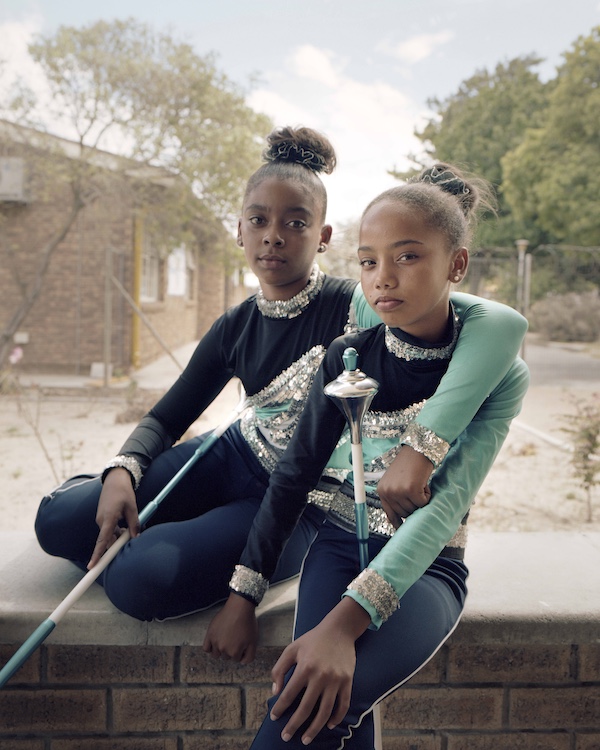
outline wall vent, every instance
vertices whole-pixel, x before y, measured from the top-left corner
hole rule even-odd
[[[24,159],[16,157],[2,157],[0,160],[0,202],[17,202],[24,203],[28,201],[25,194],[25,178]]]

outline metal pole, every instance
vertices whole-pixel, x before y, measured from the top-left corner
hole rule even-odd
[[[518,253],[517,284],[517,309],[522,315],[526,315],[526,309],[528,306],[529,290],[526,291],[526,285],[528,288],[529,281],[526,282],[526,270],[528,262],[526,255],[529,242],[527,239],[517,239],[515,243]],[[520,353],[521,357],[525,360],[525,338],[521,344]],[[529,270],[531,267],[531,263],[529,259]]]
[[[357,366],[358,352],[350,346],[343,353],[344,371],[337,379],[325,386],[324,393],[331,398],[339,400],[349,425],[351,434],[352,466],[354,485],[356,532],[359,548],[359,557],[361,569],[367,568],[368,562],[368,540],[369,534],[364,472],[364,461],[362,447],[362,424],[364,416],[379,387],[377,382],[360,371]],[[383,750],[380,704],[373,707],[374,739],[374,750]]]
[[[109,372],[111,364],[112,317],[112,286],[111,282],[112,276],[112,247],[107,247],[105,253],[105,268],[104,321],[103,370],[103,380],[104,388],[108,388],[110,381]]]
[[[362,444],[362,422],[365,414],[379,387],[377,382],[360,371],[357,366],[358,354],[354,348],[350,347],[343,352],[344,371],[338,378],[324,387],[325,395],[340,402],[349,425],[351,434],[352,466],[354,485],[356,526],[361,568],[368,566],[368,517],[366,501]]]

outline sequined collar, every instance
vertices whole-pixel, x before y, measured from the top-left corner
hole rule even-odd
[[[325,275],[315,263],[311,272],[307,285],[296,295],[288,300],[266,300],[261,289],[256,296],[256,303],[261,313],[266,317],[278,319],[290,319],[298,316],[305,310],[321,291],[324,281]]]
[[[403,340],[395,335],[387,325],[385,329],[385,345],[389,352],[400,359],[408,361],[421,360],[441,360],[450,359],[454,350],[462,324],[452,307],[453,323],[452,339],[448,344],[437,347],[426,347],[420,346],[416,343]]]

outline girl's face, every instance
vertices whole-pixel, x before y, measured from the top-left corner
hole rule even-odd
[[[435,343],[442,339],[447,327],[450,283],[464,278],[468,264],[468,253],[465,247],[450,253],[447,248],[445,235],[440,231],[427,226],[418,211],[395,201],[388,200],[375,204],[365,214],[360,227],[358,257],[361,268],[361,281],[365,297],[371,306],[388,326],[399,328],[416,337]]]
[[[306,188],[295,182],[271,177],[261,182],[246,198],[238,225],[238,242],[243,245],[248,264],[259,280],[266,299],[290,299],[306,286],[319,245],[328,243],[332,232],[331,226],[321,226],[322,208]]]

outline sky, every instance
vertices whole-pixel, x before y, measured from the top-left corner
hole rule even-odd
[[[77,0],[0,0],[0,57],[7,61],[7,74],[12,70],[34,81],[37,72],[27,57],[27,45],[37,34],[50,35],[61,25],[80,27],[101,20],[133,17],[192,45],[199,55],[215,53],[217,67],[247,92],[248,105],[270,116],[276,125],[306,125],[321,131],[331,139],[339,158],[337,171],[325,179],[329,196],[328,220],[335,227],[356,218],[375,195],[396,183],[387,170],[408,168],[410,154],[422,151],[422,144],[413,134],[433,115],[427,101],[453,96],[462,82],[483,68],[493,70],[498,63],[533,53],[544,60],[537,70],[544,80],[551,78],[576,39],[600,24],[600,0],[373,0],[202,0],[194,3],[187,0],[104,0],[100,3]]]

